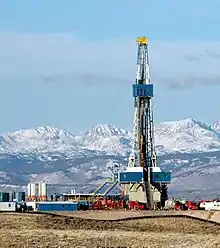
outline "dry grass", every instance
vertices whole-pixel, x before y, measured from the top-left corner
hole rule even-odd
[[[121,210],[116,210],[118,211],[112,210],[96,210],[94,211],[86,211],[66,212],[57,212],[57,214],[62,215],[68,216],[77,217],[88,219],[108,220],[115,220],[125,218],[141,217],[144,216],[167,215],[168,213],[174,215],[182,215],[182,212],[180,211],[143,211]]]
[[[118,219],[129,218],[147,216],[161,216],[166,215],[164,216],[170,215],[185,216],[185,215],[197,217],[206,220],[211,220],[220,223],[220,212],[215,211],[217,212],[201,211],[202,210],[196,211],[145,211],[128,211],[124,210],[116,211],[102,211],[98,210],[100,211],[91,211],[63,212],[58,212],[57,214],[61,215],[77,217],[89,219],[110,220],[116,220]]]
[[[195,220],[191,220],[184,218],[175,218],[147,219],[137,220],[117,221],[113,222],[109,220],[95,220],[82,219],[74,217],[64,216],[36,215],[28,214],[15,214],[0,214],[0,248],[15,247],[21,248],[26,247],[30,248],[35,247],[70,247],[74,248],[81,247],[132,247],[153,247],[157,248],[162,247],[166,248],[177,247],[210,247],[220,247],[220,230],[219,226],[210,223],[206,223]]]

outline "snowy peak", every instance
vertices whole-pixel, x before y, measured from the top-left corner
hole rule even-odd
[[[84,147],[91,150],[105,151],[109,154],[119,154],[124,155],[128,152],[127,151],[131,149],[131,144],[130,146],[131,141],[129,132],[123,129],[121,129],[109,124],[100,124],[92,128],[84,135],[83,140]]]
[[[97,125],[92,128],[86,133],[84,134],[88,137],[99,139],[100,138],[105,138],[115,136],[124,136],[128,135],[128,131],[121,129],[109,124],[100,124],[98,125]]]
[[[26,138],[30,138],[35,139],[47,136],[57,136],[62,137],[60,136],[72,137],[72,134],[62,129],[60,129],[50,126],[40,126],[36,128],[26,129],[22,129],[9,134],[12,138],[12,136]]]
[[[203,128],[207,128],[209,127],[205,125],[207,124],[204,124],[192,118],[187,118],[182,120],[176,121],[165,122],[158,125],[159,128],[167,127],[170,131],[179,132],[179,131],[183,131],[188,129]]]
[[[165,122],[157,125],[156,128],[156,133],[160,134],[163,133],[167,132],[167,134],[172,133],[170,134],[179,133],[186,134],[194,136],[199,136],[203,135],[208,136],[219,136],[212,128],[210,125],[203,123],[192,118],[188,118],[186,119],[177,121],[169,122]]]
[[[171,122],[165,122],[158,125],[156,127],[155,133],[157,146],[168,149],[170,151],[192,152],[213,151],[220,150],[220,133],[216,132],[210,125],[200,122],[192,118],[188,118],[183,120]]]
[[[55,128],[51,126],[40,126],[40,127],[28,129],[23,129],[10,133],[4,134],[2,135],[3,139],[1,143],[2,147],[7,149],[8,150],[15,148],[15,150],[20,149],[28,150],[33,149],[31,150],[39,149],[41,150],[60,145],[65,144],[70,144],[74,138],[74,136],[68,132],[62,129]]]

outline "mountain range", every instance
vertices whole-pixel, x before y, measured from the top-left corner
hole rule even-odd
[[[7,191],[14,189],[18,190],[25,189],[28,182],[46,181],[49,185],[49,193],[68,191],[75,189],[82,192],[90,191],[103,182],[106,178],[111,176],[111,171],[114,163],[118,164],[120,169],[124,169],[127,165],[127,157],[129,156],[132,146],[132,132],[107,124],[99,124],[86,132],[78,135],[73,134],[63,129],[59,129],[51,126],[44,126],[28,129],[23,129],[9,133],[1,133],[0,138],[0,189]],[[211,124],[203,123],[192,118],[177,121],[160,123],[155,126],[155,136],[156,150],[158,157],[158,163],[163,169],[172,170],[173,174],[172,182],[169,186],[169,195],[191,198],[215,198],[220,195],[220,122],[216,121]]]

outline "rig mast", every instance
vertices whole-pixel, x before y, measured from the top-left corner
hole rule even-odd
[[[150,68],[149,64],[148,43],[148,39],[145,37],[141,37],[136,40],[138,45],[137,56],[137,64],[136,83],[133,87],[133,95],[135,98],[135,114],[134,119],[133,142],[133,146],[134,166],[142,167],[146,168],[151,167],[156,167],[156,157],[154,141],[154,136],[153,113],[152,106],[153,88],[153,84],[150,83]]]

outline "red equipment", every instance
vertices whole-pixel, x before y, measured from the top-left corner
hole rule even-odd
[[[187,201],[186,204],[180,203],[182,202],[176,201],[178,202],[175,202],[174,206],[174,210],[188,210],[186,209],[191,210],[197,210],[198,208],[197,204],[191,201]]]
[[[174,210],[181,210],[181,205],[183,205],[179,202],[175,202],[174,206]]]
[[[191,201],[188,201],[187,204],[188,210],[197,210],[198,208],[198,206],[196,205],[197,204]]]
[[[134,209],[145,210],[146,208],[146,204],[138,202],[139,201],[130,201],[129,203],[129,207],[130,209]]]
[[[124,207],[124,205],[123,200],[118,201],[116,200],[109,200],[104,199],[100,200],[96,201],[98,202],[93,203],[92,208],[94,210],[102,210],[107,209],[105,210],[115,209],[113,210],[119,209]]]
[[[175,202],[174,206],[174,210],[187,210],[187,206],[184,204],[178,201],[176,202]]]

